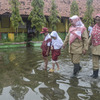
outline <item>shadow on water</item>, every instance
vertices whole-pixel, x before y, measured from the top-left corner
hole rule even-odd
[[[73,69],[73,65],[70,60],[70,58],[68,54],[68,50],[62,50],[62,54],[59,58],[60,71],[56,71],[56,68],[54,73],[49,73],[48,71],[42,70],[44,65],[43,60],[41,54],[41,50],[38,46],[38,48],[26,48],[6,49],[0,49],[0,100],[100,100],[100,95],[99,97],[100,91],[100,78],[96,79],[92,79],[89,75],[92,74],[92,64],[91,55],[86,55],[82,57],[81,62],[82,70],[79,74],[77,78],[70,78],[70,77],[72,74]],[[48,70],[52,67],[51,60],[51,55],[49,58]]]

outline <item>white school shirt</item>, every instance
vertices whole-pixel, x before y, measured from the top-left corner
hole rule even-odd
[[[56,31],[52,31],[51,36],[56,37],[56,39],[52,39],[52,44],[51,44],[54,48],[55,50],[63,48],[62,47],[63,43],[62,39],[61,39]]]
[[[88,28],[89,34],[90,37],[92,32],[93,27],[89,26]]]
[[[45,41],[51,38],[51,35],[50,37],[49,32],[45,37]],[[51,43],[49,42],[48,41],[47,46],[50,46]]]

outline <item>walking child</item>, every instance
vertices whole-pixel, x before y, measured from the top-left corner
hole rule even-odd
[[[54,68],[56,64],[57,66],[58,71],[59,70],[58,57],[59,55],[60,57],[61,51],[61,50],[63,43],[62,39],[60,38],[56,31],[53,31],[51,34],[52,41],[51,44],[52,58],[52,68],[48,71],[50,72],[54,72]]]
[[[44,61],[45,64],[44,69],[47,70],[48,61],[48,57],[50,52],[51,41],[51,37],[48,32],[48,28],[44,27],[43,29],[42,27],[42,32],[39,34],[44,34],[45,37],[43,41],[41,46],[42,52],[42,54]]]

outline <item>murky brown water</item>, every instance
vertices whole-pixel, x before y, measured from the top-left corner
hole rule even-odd
[[[100,77],[97,79],[93,79],[90,77],[89,77],[92,72],[92,63],[91,56],[89,55],[83,56],[83,58],[81,60],[81,66],[83,66],[82,70],[79,74],[77,78],[75,78],[71,79],[70,77],[72,74],[73,69],[73,65],[70,60],[70,58],[66,49],[64,50],[62,50],[62,54],[59,58],[60,70],[53,73],[50,73],[47,71],[42,70],[43,66],[43,60],[41,56],[41,49],[38,47],[34,47],[36,48],[26,48],[6,49],[0,49],[0,56],[1,54],[0,61],[0,100],[100,100]],[[50,69],[52,65],[51,63],[51,59],[49,58],[48,70]]]

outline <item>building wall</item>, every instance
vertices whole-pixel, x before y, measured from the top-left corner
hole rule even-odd
[[[68,31],[68,19],[66,18],[67,19],[64,18],[61,22],[56,24],[56,30],[58,33],[62,33],[66,32],[67,29]],[[50,25],[45,26],[48,27],[49,32],[53,31],[50,26]]]
[[[63,23],[58,23],[57,26],[57,32],[62,33],[60,32],[65,32],[66,28],[65,30],[65,24]]]
[[[11,24],[9,17],[2,17],[0,21],[0,32],[3,33],[14,33],[15,31]],[[64,20],[59,23],[57,23],[56,27],[57,25],[57,32],[62,33],[62,32],[66,32],[66,29],[68,29],[68,21],[66,19],[62,19]],[[27,31],[28,30],[24,27],[25,28],[20,27],[18,30],[19,33],[23,33],[22,32],[26,33]],[[50,25],[45,26],[48,27],[50,33],[52,30],[50,26]],[[41,32],[41,27],[40,30]]]
[[[0,23],[0,32],[3,33],[14,33],[15,31],[11,24],[10,19],[9,21],[9,17],[4,17],[6,18],[1,18]],[[19,33],[23,32],[27,32],[27,29],[21,28],[19,28],[18,31]]]

